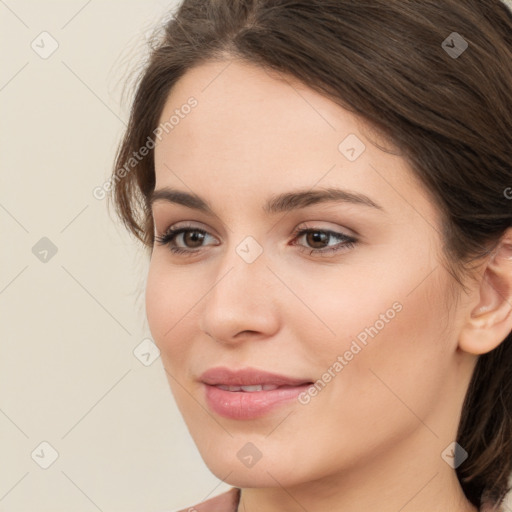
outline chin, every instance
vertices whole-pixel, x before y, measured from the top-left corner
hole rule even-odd
[[[216,477],[232,486],[244,488],[266,488],[279,486],[290,487],[312,479],[311,475],[301,475],[296,472],[303,468],[296,468],[296,461],[290,461],[280,456],[280,463],[277,463],[270,458],[262,455],[260,459],[251,466],[249,461],[247,466],[239,460],[237,453],[239,448],[233,450],[233,457],[229,457],[219,458],[212,454],[208,457],[203,457],[203,460],[208,468]]]

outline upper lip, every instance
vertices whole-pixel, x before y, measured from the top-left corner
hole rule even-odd
[[[226,367],[215,367],[206,371],[200,376],[200,380],[206,384],[214,386],[219,385],[238,386],[262,385],[267,384],[279,386],[296,386],[312,382],[307,379],[295,378],[289,377],[252,368],[248,368],[233,370]]]

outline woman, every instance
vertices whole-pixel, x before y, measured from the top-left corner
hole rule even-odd
[[[157,39],[135,94],[129,125],[120,146],[112,178],[114,206],[127,227],[147,247],[150,258],[145,310],[176,402],[209,470],[233,487],[229,492],[187,510],[205,511],[477,511],[504,510],[512,456],[512,14],[500,0],[393,1],[383,0],[185,0]]]

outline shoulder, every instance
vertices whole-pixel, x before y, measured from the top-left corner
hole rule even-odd
[[[229,490],[219,495],[197,504],[175,512],[237,512],[240,496],[240,488],[234,487]]]

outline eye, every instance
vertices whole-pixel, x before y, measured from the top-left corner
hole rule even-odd
[[[168,245],[171,252],[175,254],[192,253],[198,252],[197,249],[202,247],[202,243],[206,236],[211,236],[204,230],[196,227],[188,226],[176,228],[171,227],[161,236],[156,236],[155,241],[161,245]],[[185,247],[176,246],[176,239],[180,239],[185,245]]]
[[[331,253],[336,253],[343,250],[348,250],[354,247],[357,242],[356,238],[335,231],[312,228],[307,228],[294,231],[295,240],[300,239],[304,237],[307,244],[310,245],[310,248],[306,247],[295,242],[291,245],[299,245],[299,250],[304,251],[309,251],[310,255],[317,253],[324,254]],[[328,245],[328,242],[333,239],[338,241],[338,243],[334,245]]]
[[[332,253],[353,248],[357,242],[357,239],[339,232],[328,230],[312,228],[294,230],[294,240],[291,245],[298,246],[300,251],[309,251],[310,255],[317,253],[321,254]],[[189,226],[185,226],[176,228],[170,227],[163,235],[155,237],[155,241],[160,245],[167,245],[173,254],[178,254],[189,255],[197,253],[203,247],[203,243],[206,238],[211,236],[208,232],[200,228]],[[296,242],[303,237],[310,248]],[[334,245],[328,245],[331,240],[339,241]],[[180,246],[177,242],[181,242]]]

